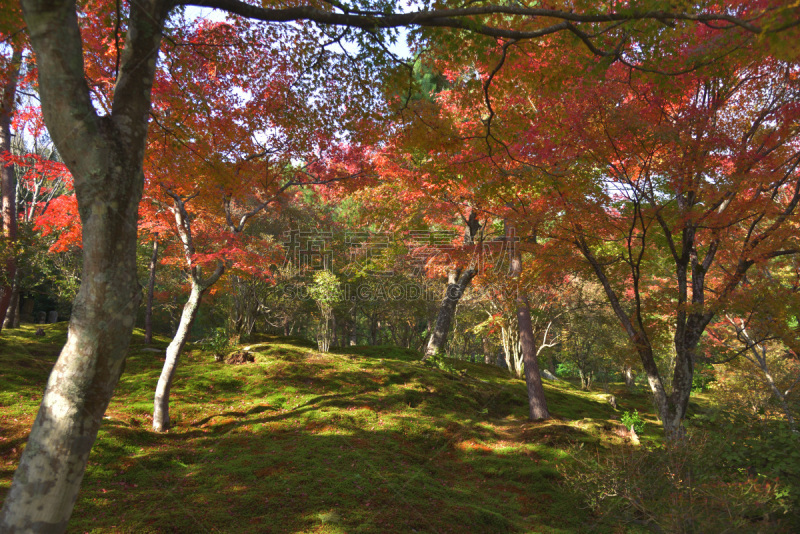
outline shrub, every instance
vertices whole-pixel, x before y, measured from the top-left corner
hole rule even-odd
[[[232,345],[231,341],[224,328],[217,328],[212,336],[203,341],[203,347],[204,349],[214,354],[217,360],[221,362],[225,355]]]
[[[703,363],[697,363],[695,366],[695,370],[692,377],[692,385],[691,392],[702,392],[708,390],[709,384],[716,381],[715,370],[711,364]]]
[[[442,353],[437,353],[430,356],[423,361],[426,365],[437,368],[446,372],[457,374],[458,370],[454,367],[449,358],[445,357]]]
[[[772,532],[783,526],[778,523],[789,518],[783,487],[774,480],[721,470],[716,463],[716,452],[704,435],[685,438],[680,442],[650,450],[643,447],[624,447],[592,453],[576,447],[572,454],[573,461],[560,465],[560,470],[566,486],[581,496],[594,513],[616,524],[641,524],[655,531],[672,532]]]
[[[709,434],[709,440],[716,452],[715,461],[722,469],[765,480],[780,480],[784,505],[800,511],[800,436],[790,430],[787,424],[781,421],[769,421],[761,422],[728,413],[724,414],[712,414],[704,418],[698,417],[694,424],[715,428],[715,432]],[[800,516],[798,516],[795,527],[800,529]]]
[[[623,414],[621,418],[621,423],[627,428],[632,428],[637,434],[641,433],[644,427],[644,421],[637,412],[639,411],[635,409],[633,413],[626,411]]]

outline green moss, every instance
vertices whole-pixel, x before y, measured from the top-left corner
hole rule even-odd
[[[599,395],[582,392],[565,383],[545,384],[549,405],[557,419],[542,423],[528,423],[525,383],[494,367],[455,361],[456,374],[422,365],[416,352],[392,347],[353,347],[319,355],[309,343],[277,336],[257,335],[242,345],[258,356],[256,362],[242,365],[215,364],[212,354],[191,345],[180,363],[172,392],[171,414],[176,425],[169,433],[157,434],[150,430],[153,391],[163,362],[163,353],[145,349],[137,330],[125,370],[95,444],[70,527],[71,532],[367,532],[580,532],[594,521],[575,496],[563,490],[556,468],[572,443],[584,441],[611,444],[616,438],[611,419],[619,414]],[[5,332],[0,341],[0,416],[5,421],[18,417],[15,446],[0,442],[5,463],[0,474],[0,496],[7,491],[25,434],[35,415],[44,383],[66,334],[64,325],[49,325],[45,338],[36,338],[31,327]],[[644,408],[621,394],[617,400],[627,409]],[[152,346],[163,351],[169,340],[160,338]]]

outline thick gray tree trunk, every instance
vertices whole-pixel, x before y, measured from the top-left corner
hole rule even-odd
[[[149,345],[152,341],[152,311],[158,255],[158,246],[157,233],[153,241],[153,249],[149,269],[149,276],[145,316],[145,332],[144,343]]]
[[[474,277],[477,273],[476,269],[470,268],[462,273],[462,269],[453,269],[448,274],[448,285],[438,313],[433,332],[432,332],[427,345],[424,359],[444,351],[451,326],[454,318],[458,303],[464,292]]]
[[[48,379],[43,398],[10,490],[0,513],[0,533],[65,531],[103,415],[123,369],[141,293],[135,271],[138,207],[144,182],[143,159],[146,138],[149,98],[166,7],[156,0],[145,0],[131,4],[131,28],[127,35],[111,113],[100,118],[95,112],[84,76],[82,43],[73,0],[54,0],[50,2],[23,0],[22,5],[31,42],[36,54],[43,111],[48,130],[73,177],[83,231],[83,258],[82,283],[74,302],[67,341]]]

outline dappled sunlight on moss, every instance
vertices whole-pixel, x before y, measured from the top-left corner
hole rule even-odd
[[[164,355],[135,345],[95,445],[71,526],[75,532],[325,532],[573,532],[594,521],[571,494],[563,492],[555,465],[564,461],[568,445],[584,442],[613,443],[614,409],[598,395],[582,392],[567,384],[545,384],[549,404],[557,418],[544,422],[528,423],[525,383],[489,365],[454,362],[465,374],[454,374],[424,366],[415,352],[391,347],[354,347],[320,355],[312,346],[295,344],[279,336],[261,336],[242,344],[257,356],[256,362],[239,365],[215,363],[211,354],[192,346],[178,370],[172,395],[173,429],[160,435],[151,431],[152,395]],[[47,376],[47,368],[30,377],[30,383],[17,383],[15,393],[29,399],[39,394]],[[1,489],[9,484],[15,456],[3,472]],[[31,403],[22,409],[31,421],[37,405]]]

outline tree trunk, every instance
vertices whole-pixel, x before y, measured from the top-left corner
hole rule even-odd
[[[149,276],[147,297],[145,315],[145,332],[144,343],[149,345],[152,341],[152,311],[154,291],[156,276],[156,272],[158,256],[158,245],[157,234],[155,234],[153,242],[153,250],[149,267]]]
[[[550,416],[547,406],[537,360],[537,352],[532,329],[532,325],[527,297],[523,294],[517,298],[517,315],[523,359],[525,379],[528,391],[529,407],[529,416],[532,421],[548,419]]]
[[[451,270],[448,274],[448,283],[445,296],[441,304],[433,332],[432,332],[427,345],[424,359],[444,351],[458,303],[466,288],[477,273],[477,269],[469,268],[462,274],[460,269]]]
[[[170,429],[169,406],[169,396],[179,357],[188,339],[192,325],[197,315],[204,290],[197,284],[193,282],[189,297],[183,309],[177,332],[167,349],[165,362],[155,392],[153,419],[153,429],[159,433]]]
[[[693,344],[685,339],[686,329],[677,329],[675,336],[676,361],[672,395],[667,396],[655,359],[651,342],[644,330],[635,326],[630,315],[623,309],[616,292],[611,285],[601,264],[594,255],[585,240],[579,238],[574,242],[592,267],[605,292],[611,306],[641,360],[665,434],[668,440],[679,438],[683,435],[682,421],[685,414],[691,389],[692,357],[691,351],[696,346],[697,340]],[[678,270],[679,282],[685,290],[685,274]],[[641,315],[633,315],[638,318],[637,324],[641,323]],[[688,377],[688,390],[684,388]],[[679,326],[683,322],[679,318]],[[691,329],[695,334],[697,329]]]
[[[665,405],[662,410],[666,415],[666,419],[662,419],[667,439],[681,439],[686,434],[682,422],[685,417],[691,393],[694,362],[694,353],[697,344],[697,340],[685,340],[684,343],[675,343],[676,355],[672,385],[672,393],[667,397]]]
[[[83,207],[83,282],[74,302],[67,341],[50,375],[39,410],[0,517],[0,532],[64,532],[75,502],[89,454],[106,409],[123,368],[142,291],[131,266],[136,262],[136,218],[143,180],[141,168],[137,170],[126,173],[109,173],[99,179],[114,183],[114,187],[100,188],[93,194],[80,193]],[[129,224],[117,224],[121,219]],[[141,180],[133,179],[138,173]]]
[[[335,313],[332,312],[330,319],[330,347],[338,347],[338,331]]]
[[[11,297],[5,319],[3,324],[3,328],[18,328],[20,325],[20,299],[19,276],[19,271],[17,270],[12,284]]]
[[[635,382],[635,375],[631,365],[625,365],[623,369],[623,373],[625,384],[628,389],[633,389]]]
[[[0,187],[2,191],[2,212],[3,236],[8,256],[5,265],[4,281],[0,298],[0,329],[5,325],[5,317],[12,299],[13,283],[16,277],[16,255],[13,249],[17,239],[16,192],[17,182],[14,164],[0,165]],[[9,75],[2,89],[2,97],[0,101],[0,154],[11,153],[11,132],[10,128],[15,106],[15,99],[18,76],[22,58],[22,49],[18,44],[14,49],[12,55]]]
[[[376,315],[372,315],[370,318],[370,345],[377,345],[378,331],[378,320]]]
[[[518,286],[516,290],[517,322],[520,350],[522,354],[522,364],[527,388],[529,404],[529,418],[534,421],[548,419],[550,415],[548,410],[538,364],[538,351],[535,343],[528,299],[526,294]],[[518,281],[522,273],[522,261],[521,252],[515,244],[515,228],[506,222],[504,222],[504,235],[511,254],[510,276]],[[542,347],[546,343],[546,332]]]
[[[737,333],[737,337],[745,344],[750,356],[746,351],[743,356],[761,370],[765,381],[771,390],[775,398],[779,401],[792,433],[797,433],[797,427],[790,407],[787,401],[787,397],[791,392],[796,382],[784,392],[779,389],[769,368],[767,357],[767,350],[765,345],[754,340],[747,331],[744,320],[739,324],[732,318],[728,315],[725,316],[734,327]]]
[[[506,352],[502,350],[499,350],[495,362],[498,367],[502,369],[510,372],[508,361],[508,356]]]
[[[352,311],[352,320],[350,328],[350,332],[349,345],[354,346],[358,344],[358,333],[357,312],[357,308],[354,304]]]
[[[770,388],[773,394],[779,401],[792,433],[797,434],[797,427],[785,394],[778,388],[771,373],[765,364],[760,366],[768,385]]]
[[[512,373],[516,373],[518,376],[522,376],[522,372],[517,372],[517,362],[523,361],[519,355],[519,330],[517,326],[516,318],[507,325],[501,325],[501,340],[502,348],[501,355],[504,360],[502,364],[498,363],[500,367]]]
[[[484,364],[490,365],[493,363],[492,346],[491,342],[489,340],[485,335],[482,339],[482,345],[484,360]]]
[[[196,317],[203,294],[206,290],[219,280],[225,271],[225,263],[219,262],[214,272],[206,279],[201,278],[201,268],[194,263],[195,251],[191,226],[191,219],[186,209],[186,204],[197,195],[193,194],[185,198],[168,189],[165,193],[173,199],[172,211],[174,216],[177,228],[177,233],[182,243],[185,257],[188,268],[191,287],[190,294],[183,309],[176,333],[167,349],[165,362],[157,386],[154,399],[153,424],[153,429],[158,432],[165,431],[170,428],[169,407],[169,395],[179,357],[191,331],[191,327]]]
[[[581,382],[581,389],[588,392],[591,388],[594,376],[594,371],[587,369],[583,369],[579,368],[579,374]]]
[[[36,55],[43,115],[50,134],[73,177],[83,234],[82,282],[73,305],[67,340],[50,374],[40,407],[0,516],[0,532],[64,532],[71,515],[89,455],[105,412],[124,365],[142,292],[136,276],[137,215],[144,182],[143,163],[151,89],[167,6],[156,0],[130,4],[130,21],[111,112],[101,118],[95,111],[85,79],[82,42],[74,2],[67,0],[44,2],[23,0],[22,5],[29,36]]]

